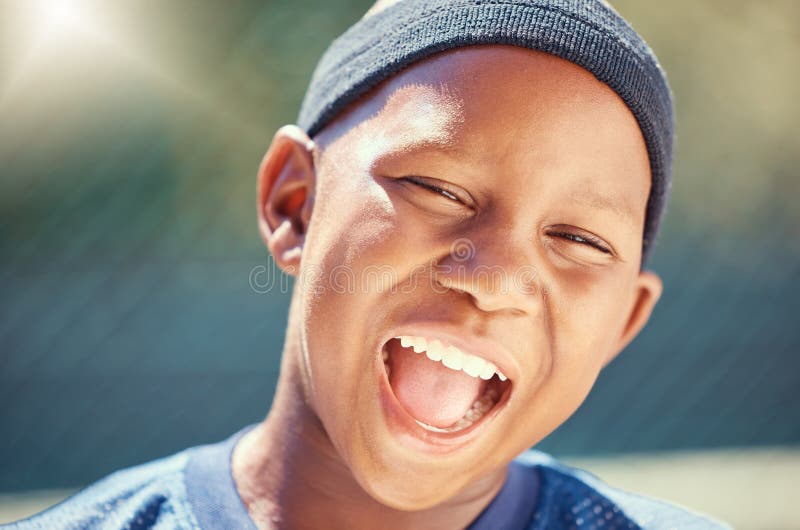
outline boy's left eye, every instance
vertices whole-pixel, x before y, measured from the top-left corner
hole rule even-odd
[[[552,235],[573,241],[596,249],[607,254],[613,254],[613,252],[601,241],[593,236],[563,231],[550,233]]]

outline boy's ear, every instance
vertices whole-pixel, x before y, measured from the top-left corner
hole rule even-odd
[[[656,273],[649,271],[641,271],[636,281],[633,299],[629,312],[629,317],[618,342],[617,346],[611,353],[605,361],[604,366],[611,362],[638,334],[647,322],[663,290],[663,282]]]
[[[278,130],[259,168],[257,188],[258,223],[260,233],[278,266],[287,274],[298,275],[301,254],[314,202],[316,177],[314,166],[314,143],[304,131],[293,125],[287,125]]]

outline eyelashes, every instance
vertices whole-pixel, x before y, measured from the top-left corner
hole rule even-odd
[[[548,235],[566,240],[598,251],[608,255],[613,255],[614,253],[602,240],[592,235],[585,233],[579,234],[561,229],[563,230],[551,230]],[[399,179],[413,184],[430,192],[438,195],[463,206],[471,208],[472,206],[452,191],[441,185],[429,179],[417,176],[406,176]]]
[[[556,232],[550,232],[550,235],[563,238],[572,241],[598,250],[609,255],[614,253],[598,239],[588,235],[580,235],[569,232],[558,231]]]
[[[440,185],[431,182],[430,180],[415,176],[409,176],[403,177],[401,179],[440,195],[448,199],[464,206],[468,206],[467,202],[465,201],[454,192]]]

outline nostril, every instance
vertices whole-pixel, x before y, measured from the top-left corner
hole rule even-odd
[[[469,297],[473,302],[473,303],[477,301],[473,293],[464,286],[459,284],[449,277],[441,274],[434,273],[433,278],[435,285],[434,287],[438,287],[440,289],[433,289],[441,294],[450,291]]]

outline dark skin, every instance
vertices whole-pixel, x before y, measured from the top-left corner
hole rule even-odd
[[[403,71],[354,104],[312,140],[294,125],[277,132],[259,172],[259,227],[268,248],[283,271],[298,277],[291,305],[278,388],[269,416],[237,445],[232,462],[235,482],[249,513],[260,528],[455,528],[468,526],[501,489],[509,462],[562,424],[584,400],[599,373],[643,328],[662,291],[661,281],[654,273],[640,270],[642,237],[651,176],[643,137],[629,109],[612,90],[576,65],[543,53],[507,46],[476,46],[441,53]],[[399,435],[379,403],[380,384],[374,368],[383,342],[396,326],[412,323],[452,329],[493,342],[510,353],[511,396],[478,434],[465,443],[435,446]],[[344,266],[357,277],[368,268],[388,265],[394,270],[393,285],[414,289],[380,290],[371,284],[345,293],[330,289],[331,271]],[[456,274],[445,265],[456,263],[469,271],[490,266],[506,272],[504,278]],[[455,240],[468,240],[475,250],[467,260],[455,260],[450,251]],[[507,280],[519,269],[532,271],[523,288]]]

